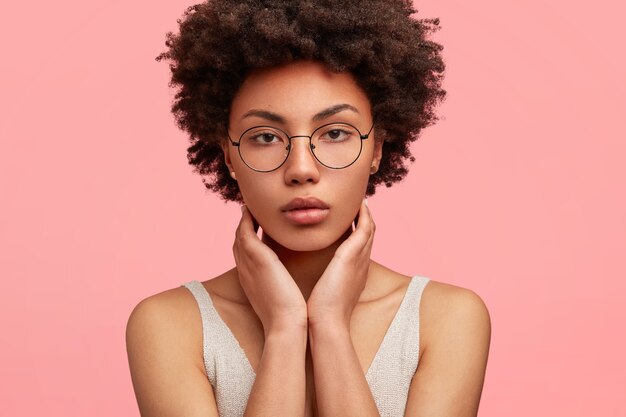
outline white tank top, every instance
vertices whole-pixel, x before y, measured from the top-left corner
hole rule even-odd
[[[409,387],[418,365],[419,347],[419,307],[422,291],[430,279],[416,274],[412,278],[401,303],[365,376],[381,417],[402,417],[405,411]],[[189,289],[197,301],[202,319],[203,331],[203,350],[205,370],[214,392],[220,417],[240,417],[244,415],[247,403],[256,375],[242,348],[226,323],[222,320],[214,306],[209,294],[200,281],[194,280],[181,285]]]

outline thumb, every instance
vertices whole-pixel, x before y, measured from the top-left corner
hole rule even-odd
[[[247,221],[251,221],[252,225],[256,234],[258,232],[259,226],[258,222],[256,220],[245,204],[241,206],[242,217]]]

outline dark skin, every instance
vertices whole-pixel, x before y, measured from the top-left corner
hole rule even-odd
[[[230,172],[236,172],[238,184],[248,204],[237,229],[233,249],[237,267],[203,283],[219,313],[243,348],[257,376],[247,403],[247,415],[284,415],[327,416],[343,415],[374,416],[379,415],[365,375],[412,278],[387,269],[369,258],[375,227],[363,197],[371,173],[370,166],[380,163],[380,142],[366,141],[364,151],[352,167],[340,170],[325,169],[316,163],[305,140],[297,141],[281,170],[261,174],[247,168],[236,153],[226,147],[224,154]],[[217,416],[215,395],[204,371],[202,329],[197,303],[186,288],[162,293],[136,308],[128,322],[127,339],[130,366],[138,399],[145,416],[188,415]],[[472,417],[476,414],[485,368],[489,337],[489,320],[482,302],[471,291],[435,282],[427,283],[420,308],[420,363],[409,390],[405,417]],[[364,128],[372,125],[368,98],[348,74],[330,74],[314,63],[302,63],[288,67],[274,68],[250,78],[232,105],[231,122],[236,133],[259,121],[241,117],[251,109],[270,109],[285,119],[285,130],[294,135],[311,133],[315,126],[314,114],[344,102],[359,110],[333,114],[337,118]],[[330,205],[330,213],[325,221],[305,229],[289,223],[279,208],[296,196],[318,196]],[[256,235],[259,221],[263,226],[263,240]]]
[[[440,28],[438,19],[418,19],[410,14],[416,12],[411,2],[388,0],[362,2],[358,1],[326,1],[322,4],[295,0],[275,0],[271,2],[245,2],[238,0],[220,0],[195,6],[181,19],[180,32],[168,34],[167,50],[156,58],[172,63],[172,82],[179,92],[172,108],[180,127],[190,134],[189,161],[202,174],[208,174],[205,185],[224,199],[242,204],[244,200],[237,183],[230,175],[230,171],[222,162],[223,154],[218,143],[228,125],[223,119],[248,73],[269,65],[279,66],[303,60],[319,60],[332,71],[353,73],[369,97],[377,123],[377,136],[390,138],[384,145],[384,160],[375,174],[370,177],[365,191],[369,197],[382,185],[388,187],[404,178],[408,172],[406,163],[414,161],[409,144],[416,139],[421,130],[438,120],[433,107],[446,96],[440,79],[445,67],[441,55],[441,46],[426,37]]]
[[[315,308],[319,308],[315,303],[319,303],[315,297],[311,301],[311,296],[318,294],[315,290],[321,287],[318,283],[309,297],[300,297],[293,295],[298,299],[303,298],[306,303],[307,308],[307,312],[298,313],[298,308],[299,302],[285,306],[286,313],[284,315],[287,324],[293,323],[305,327],[311,324],[315,319],[333,321],[340,319],[348,327],[349,322],[354,305],[343,310],[335,308],[337,303],[332,302],[326,302],[322,308],[323,311],[331,315],[333,317],[317,314],[312,320],[311,311],[316,312]],[[238,228],[238,236],[235,242],[234,248],[235,258],[238,264],[239,278],[241,282],[242,274],[247,274],[248,268],[245,264],[239,264],[245,259],[243,258],[245,250],[241,242],[243,238],[261,243],[262,240],[255,237],[260,227],[256,219],[252,216],[247,207],[242,206],[242,220]],[[246,283],[242,283],[244,290],[252,291],[252,288],[246,288],[245,284],[250,285],[259,286],[259,270],[264,271],[266,267],[273,271],[271,273],[274,277],[283,275],[288,276],[289,274],[282,265],[275,263],[273,257],[274,253],[266,245],[262,245],[257,249],[267,253],[267,260],[274,266],[263,267],[258,257],[253,255],[254,261],[253,260],[254,269],[250,269],[250,275],[254,275],[254,282]],[[358,231],[364,234],[358,226],[358,221],[360,212],[367,212],[367,206],[364,202],[360,211],[355,217],[353,224],[354,230],[346,232],[340,240],[342,242],[339,247],[347,247],[348,244],[353,242],[359,236],[353,236]],[[279,325],[282,323],[279,318],[272,317],[269,311],[265,317],[261,311],[260,317],[266,330],[266,334],[271,330],[274,325]],[[368,250],[364,253],[369,261],[369,254],[371,250],[371,244],[373,240],[373,229],[367,238],[361,240],[361,244],[368,245]],[[320,282],[324,275],[328,275],[329,266],[332,268],[331,262],[340,263],[334,256],[333,258],[320,278]],[[278,300],[271,301],[267,300],[266,303],[272,305],[274,309],[278,310],[280,306]],[[251,225],[254,235],[245,229]],[[263,307],[256,305],[255,311],[263,310]],[[246,234],[239,236],[240,231]],[[361,249],[357,245],[354,249]],[[266,294],[269,289],[264,288]],[[247,250],[252,250],[248,245]],[[348,273],[342,271],[343,275]],[[363,291],[361,287],[359,294]],[[253,256],[248,253],[248,257]],[[266,234],[263,238],[267,239]],[[351,235],[353,237],[348,241]],[[335,266],[335,268],[344,268]],[[276,288],[275,291],[281,291]]]

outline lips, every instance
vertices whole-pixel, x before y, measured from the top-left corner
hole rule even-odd
[[[323,201],[314,197],[299,198],[294,199],[287,204],[281,207],[281,209],[287,219],[291,222],[298,225],[313,225],[323,222],[329,213],[329,206]]]
[[[305,198],[296,198],[287,204],[281,207],[281,211],[301,210],[310,209],[328,209],[329,207],[326,203],[321,200],[314,197],[309,197]]]

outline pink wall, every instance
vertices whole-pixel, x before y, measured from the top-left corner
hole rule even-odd
[[[441,18],[442,30],[434,38],[445,45],[447,101],[440,107],[441,122],[425,131],[413,148],[417,159],[406,181],[373,197],[369,202],[378,228],[373,258],[395,269],[474,289],[486,301],[492,317],[492,344],[480,414],[485,417],[626,416],[625,308],[626,246],[625,152],[626,64],[623,52],[624,8],[616,2],[600,1],[583,7],[568,1],[482,2],[447,1],[422,2],[420,16]],[[153,61],[188,2],[85,2],[67,1],[2,5],[0,32],[2,47],[0,118],[0,327],[3,331],[0,346],[0,414],[8,416],[138,416],[126,360],[124,329],[129,313],[140,299],[193,279],[204,280],[233,265],[230,242],[240,213],[238,207],[208,194],[185,160],[186,137],[178,131],[169,112],[168,64]]]

